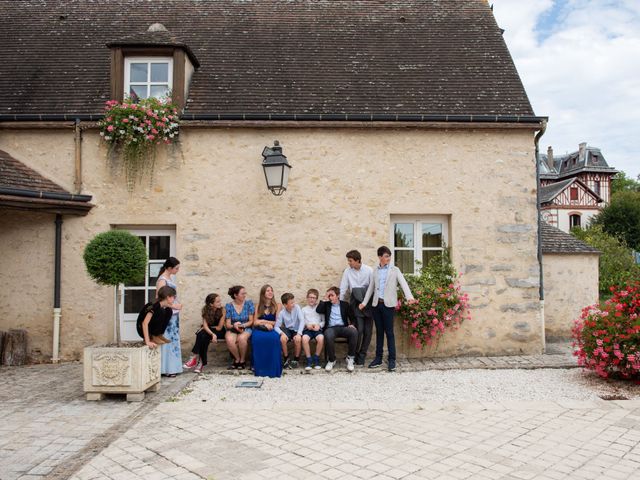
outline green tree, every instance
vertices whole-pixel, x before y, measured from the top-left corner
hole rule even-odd
[[[631,191],[640,192],[640,181],[634,179],[627,176],[624,171],[620,171],[613,177],[611,185],[611,191],[612,195],[619,192],[624,191]]]
[[[635,250],[640,250],[640,192],[632,191],[620,191],[612,196],[610,204],[603,209],[594,219],[592,223],[602,225],[604,231],[609,234],[617,237],[624,241],[627,245]]]
[[[609,234],[604,231],[602,225],[593,225],[587,229],[575,228],[570,232],[579,239],[602,252],[599,261],[599,288],[601,297],[608,297],[610,293],[609,287],[616,285],[620,285],[627,281],[640,279],[640,267],[635,262],[631,251],[623,241]]]
[[[120,302],[118,285],[122,283],[138,283],[144,280],[147,263],[147,256],[145,247],[138,237],[124,230],[111,230],[97,235],[89,242],[85,248],[83,257],[89,276],[99,284],[114,286],[118,295],[117,304]],[[119,314],[119,309],[116,309],[116,339],[119,345],[121,341]]]

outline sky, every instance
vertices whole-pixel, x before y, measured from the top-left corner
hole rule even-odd
[[[545,154],[548,146],[552,146],[555,155],[577,151],[579,142],[600,148],[608,164],[634,178],[640,174],[640,0],[490,0],[498,26],[505,30],[504,37],[536,114],[549,117],[548,129],[540,142],[540,151]]]

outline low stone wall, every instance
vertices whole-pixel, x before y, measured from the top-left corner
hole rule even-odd
[[[544,253],[543,258],[545,304],[545,332],[547,340],[551,340],[570,337],[574,320],[578,318],[583,307],[596,303],[599,298],[598,282],[599,274],[599,269],[598,265],[599,257],[598,253],[562,254]]]

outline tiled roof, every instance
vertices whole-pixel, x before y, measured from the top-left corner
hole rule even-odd
[[[0,149],[0,188],[7,188],[32,191],[68,194],[68,192],[60,186],[40,174],[27,166],[4,151]]]
[[[191,113],[396,114],[533,115],[532,108],[488,3],[481,0],[157,0],[142,3],[136,0],[82,0],[0,0],[0,15],[3,20],[0,32],[0,114],[90,114],[102,112],[110,90],[110,51],[106,45],[129,36],[142,35],[152,23],[161,23],[193,52],[202,65],[194,74],[186,110]]]
[[[555,227],[550,225],[545,222],[541,222],[541,233],[542,239],[541,244],[543,253],[569,253],[573,254],[588,253],[601,253],[595,248],[590,246],[568,233],[562,231]]]

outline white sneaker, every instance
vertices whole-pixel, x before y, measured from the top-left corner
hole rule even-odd
[[[346,359],[347,366],[347,370],[350,372],[354,371],[354,357],[347,356]]]
[[[328,361],[325,367],[325,370],[328,372],[330,372],[333,368],[336,362],[334,360],[333,362],[329,361]]]

